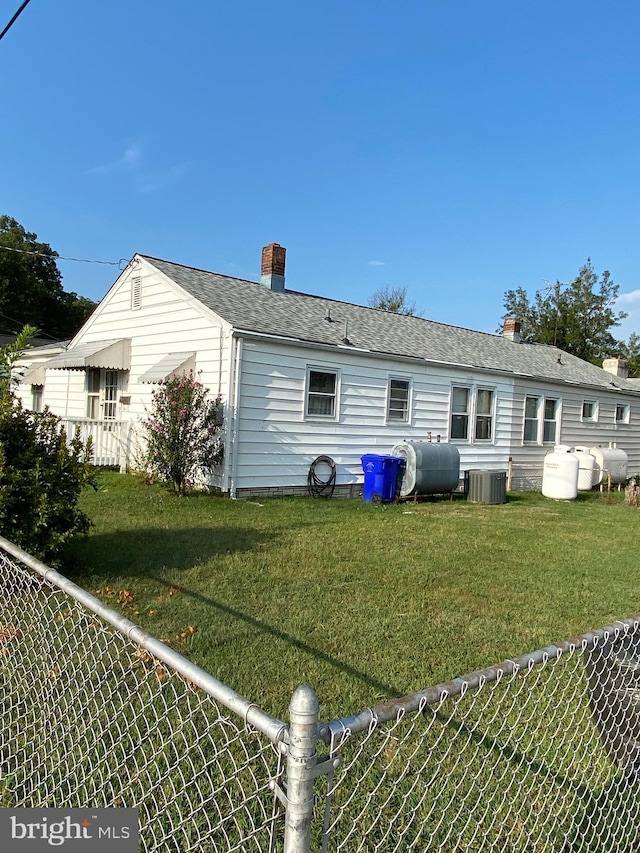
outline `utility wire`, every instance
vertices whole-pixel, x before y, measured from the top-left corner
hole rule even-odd
[[[0,40],[3,38],[15,22],[19,16],[26,7],[31,0],[24,0],[24,1],[0,34]]]
[[[88,259],[82,259],[70,257],[60,256],[57,253],[53,254],[24,250],[7,246],[0,245],[0,249],[28,255],[45,257],[54,260],[60,260],[107,265],[119,266],[120,269],[123,262],[127,262],[127,258],[122,258],[117,261],[107,261]]]

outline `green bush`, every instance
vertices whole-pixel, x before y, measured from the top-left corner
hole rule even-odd
[[[27,412],[6,387],[0,395],[0,530],[3,536],[43,560],[51,562],[59,555],[62,548],[72,537],[89,530],[90,518],[76,506],[83,487],[91,484],[95,489],[94,468],[89,462],[91,448],[90,443],[84,444],[77,433],[69,443],[58,418],[47,410],[42,413]]]

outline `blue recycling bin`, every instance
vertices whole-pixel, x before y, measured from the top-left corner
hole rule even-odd
[[[363,499],[368,502],[379,501],[386,503],[394,501],[397,494],[398,479],[405,462],[404,457],[372,454],[366,454],[361,457],[364,475]]]

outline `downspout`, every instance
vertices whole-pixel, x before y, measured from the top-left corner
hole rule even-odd
[[[237,488],[237,469],[239,417],[240,382],[243,346],[243,339],[233,337],[234,344],[231,369],[230,383],[233,389],[230,395],[232,402],[231,410],[232,416],[228,438],[229,458],[228,473],[229,493],[231,498],[235,500]]]

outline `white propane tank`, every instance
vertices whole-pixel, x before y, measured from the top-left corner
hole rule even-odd
[[[608,448],[599,446],[590,448],[590,453],[595,459],[593,485],[598,485],[610,475],[612,484],[624,483],[627,479],[628,457],[625,451],[619,449],[611,442]]]
[[[542,489],[542,494],[547,497],[558,500],[571,500],[577,498],[579,463],[578,456],[571,452],[571,447],[564,445],[558,445],[549,453],[545,457],[543,466]]]
[[[584,446],[575,446],[574,451],[579,461],[578,486],[578,491],[588,491],[593,487],[594,483],[596,459],[591,454],[589,448]]]

